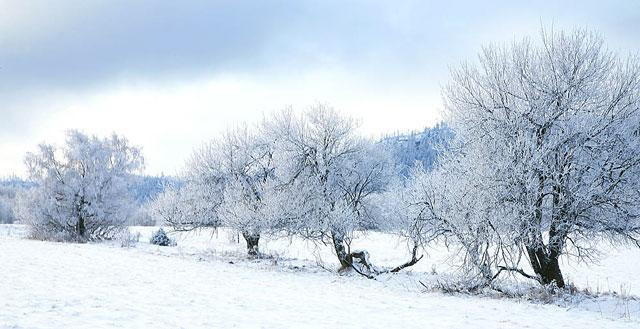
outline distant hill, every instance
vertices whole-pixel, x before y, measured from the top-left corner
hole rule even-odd
[[[431,128],[426,128],[420,132],[413,132],[405,134],[398,134],[383,138],[380,142],[391,151],[398,162],[402,167],[402,173],[406,174],[411,167],[417,162],[421,162],[425,169],[431,170],[439,155],[446,150],[449,142],[454,136],[453,132],[445,123],[441,123]]]
[[[130,188],[136,201],[140,204],[142,204],[154,199],[159,194],[164,191],[166,186],[180,184],[180,179],[170,176],[154,176],[144,175],[142,176],[137,176],[134,180],[134,182]]]

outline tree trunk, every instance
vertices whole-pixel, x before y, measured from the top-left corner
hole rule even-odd
[[[259,253],[259,249],[258,245],[259,245],[260,234],[252,234],[248,232],[242,232],[242,234],[246,242],[248,255],[253,256],[257,256]]]
[[[344,245],[344,237],[341,233],[331,232],[332,241],[336,252],[337,257],[341,265],[342,270],[343,269],[351,267],[352,263],[352,259],[346,249]]]
[[[75,212],[78,217],[78,220],[76,226],[76,233],[78,234],[79,238],[84,239],[86,228],[84,216],[82,210],[85,203],[85,201],[84,196],[82,196],[75,206]],[[76,194],[76,197],[78,197],[78,194]]]
[[[558,257],[556,256],[554,257],[550,257],[547,265],[545,274],[542,277],[544,284],[548,284],[555,283],[556,286],[560,288],[564,288],[565,284],[561,270],[559,266]]]
[[[556,253],[547,254],[542,247],[536,248],[527,247],[527,252],[529,256],[531,267],[544,285],[553,284],[560,288],[564,288],[565,284],[561,270],[559,266],[559,255]]]
[[[542,234],[540,229],[543,217],[544,186],[546,178],[542,174],[538,174],[539,185],[538,188],[538,198],[535,205],[536,207],[535,215],[537,228],[526,247],[532,269],[539,278],[542,284],[546,285],[554,283],[558,288],[563,288],[565,284],[559,265],[558,259],[563,247],[563,242],[566,237],[566,231],[558,232],[556,223],[558,214],[554,210],[552,215],[553,217],[552,224],[549,231],[549,241],[548,248],[544,245]],[[559,188],[554,184],[553,191],[553,199],[554,209],[558,207],[558,200]],[[544,134],[544,129],[540,134]]]
[[[79,217],[76,227],[77,235],[78,233],[79,237],[84,238],[86,230],[84,218],[83,217]]]
[[[371,279],[375,277],[372,275],[377,273],[369,260],[369,254],[366,250],[356,251],[347,250],[345,246],[344,235],[336,232],[331,232],[332,241],[339,261],[341,265],[339,272],[349,269],[353,269],[359,274]],[[355,265],[353,260],[357,260]]]

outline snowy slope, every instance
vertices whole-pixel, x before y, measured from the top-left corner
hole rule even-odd
[[[386,276],[374,281],[355,276],[341,276],[324,270],[308,261],[292,259],[287,255],[271,260],[249,261],[235,256],[242,252],[242,246],[230,241],[227,234],[178,237],[180,247],[156,247],[142,241],[136,248],[123,248],[114,244],[69,244],[35,241],[20,238],[22,231],[19,226],[0,226],[0,263],[2,267],[0,286],[0,328],[15,328],[293,328],[560,328],[639,328],[638,311],[623,320],[597,310],[572,309],[505,299],[467,296],[450,296],[437,293],[424,293],[414,281],[419,273]],[[289,243],[285,241],[270,241],[263,248],[275,250]],[[309,255],[323,253],[325,248],[319,248],[317,252],[306,250]],[[326,258],[326,266],[333,266],[332,259]],[[420,266],[430,266],[429,261]]]

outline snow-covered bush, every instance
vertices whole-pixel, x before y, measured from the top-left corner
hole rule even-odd
[[[162,246],[170,246],[175,245],[175,242],[171,239],[170,239],[162,227],[159,230],[153,233],[150,239],[150,243],[155,245]]]
[[[136,245],[139,241],[141,235],[140,232],[133,233],[128,229],[124,229],[118,236],[118,240],[120,241],[121,247],[125,248],[129,248],[137,246]]]
[[[37,186],[25,192],[20,201],[20,219],[30,225],[33,237],[48,239],[82,241],[113,238],[130,218],[135,210],[128,187],[132,174],[138,172],[143,166],[143,160],[138,148],[130,146],[125,138],[114,135],[108,138],[89,137],[77,131],[68,131],[65,147],[41,144],[37,152],[27,154],[26,161],[30,178]]]

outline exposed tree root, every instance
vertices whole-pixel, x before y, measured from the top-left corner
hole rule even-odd
[[[361,250],[351,251],[349,243],[339,234],[331,233],[332,240],[336,253],[341,264],[341,269],[337,272],[343,272],[348,269],[352,269],[357,273],[370,279],[375,279],[376,276],[385,273],[395,273],[400,271],[403,269],[414,265],[422,259],[424,255],[418,256],[418,244],[414,244],[412,251],[412,258],[408,261],[390,270],[381,271],[372,264],[369,259],[369,253],[365,250]]]

